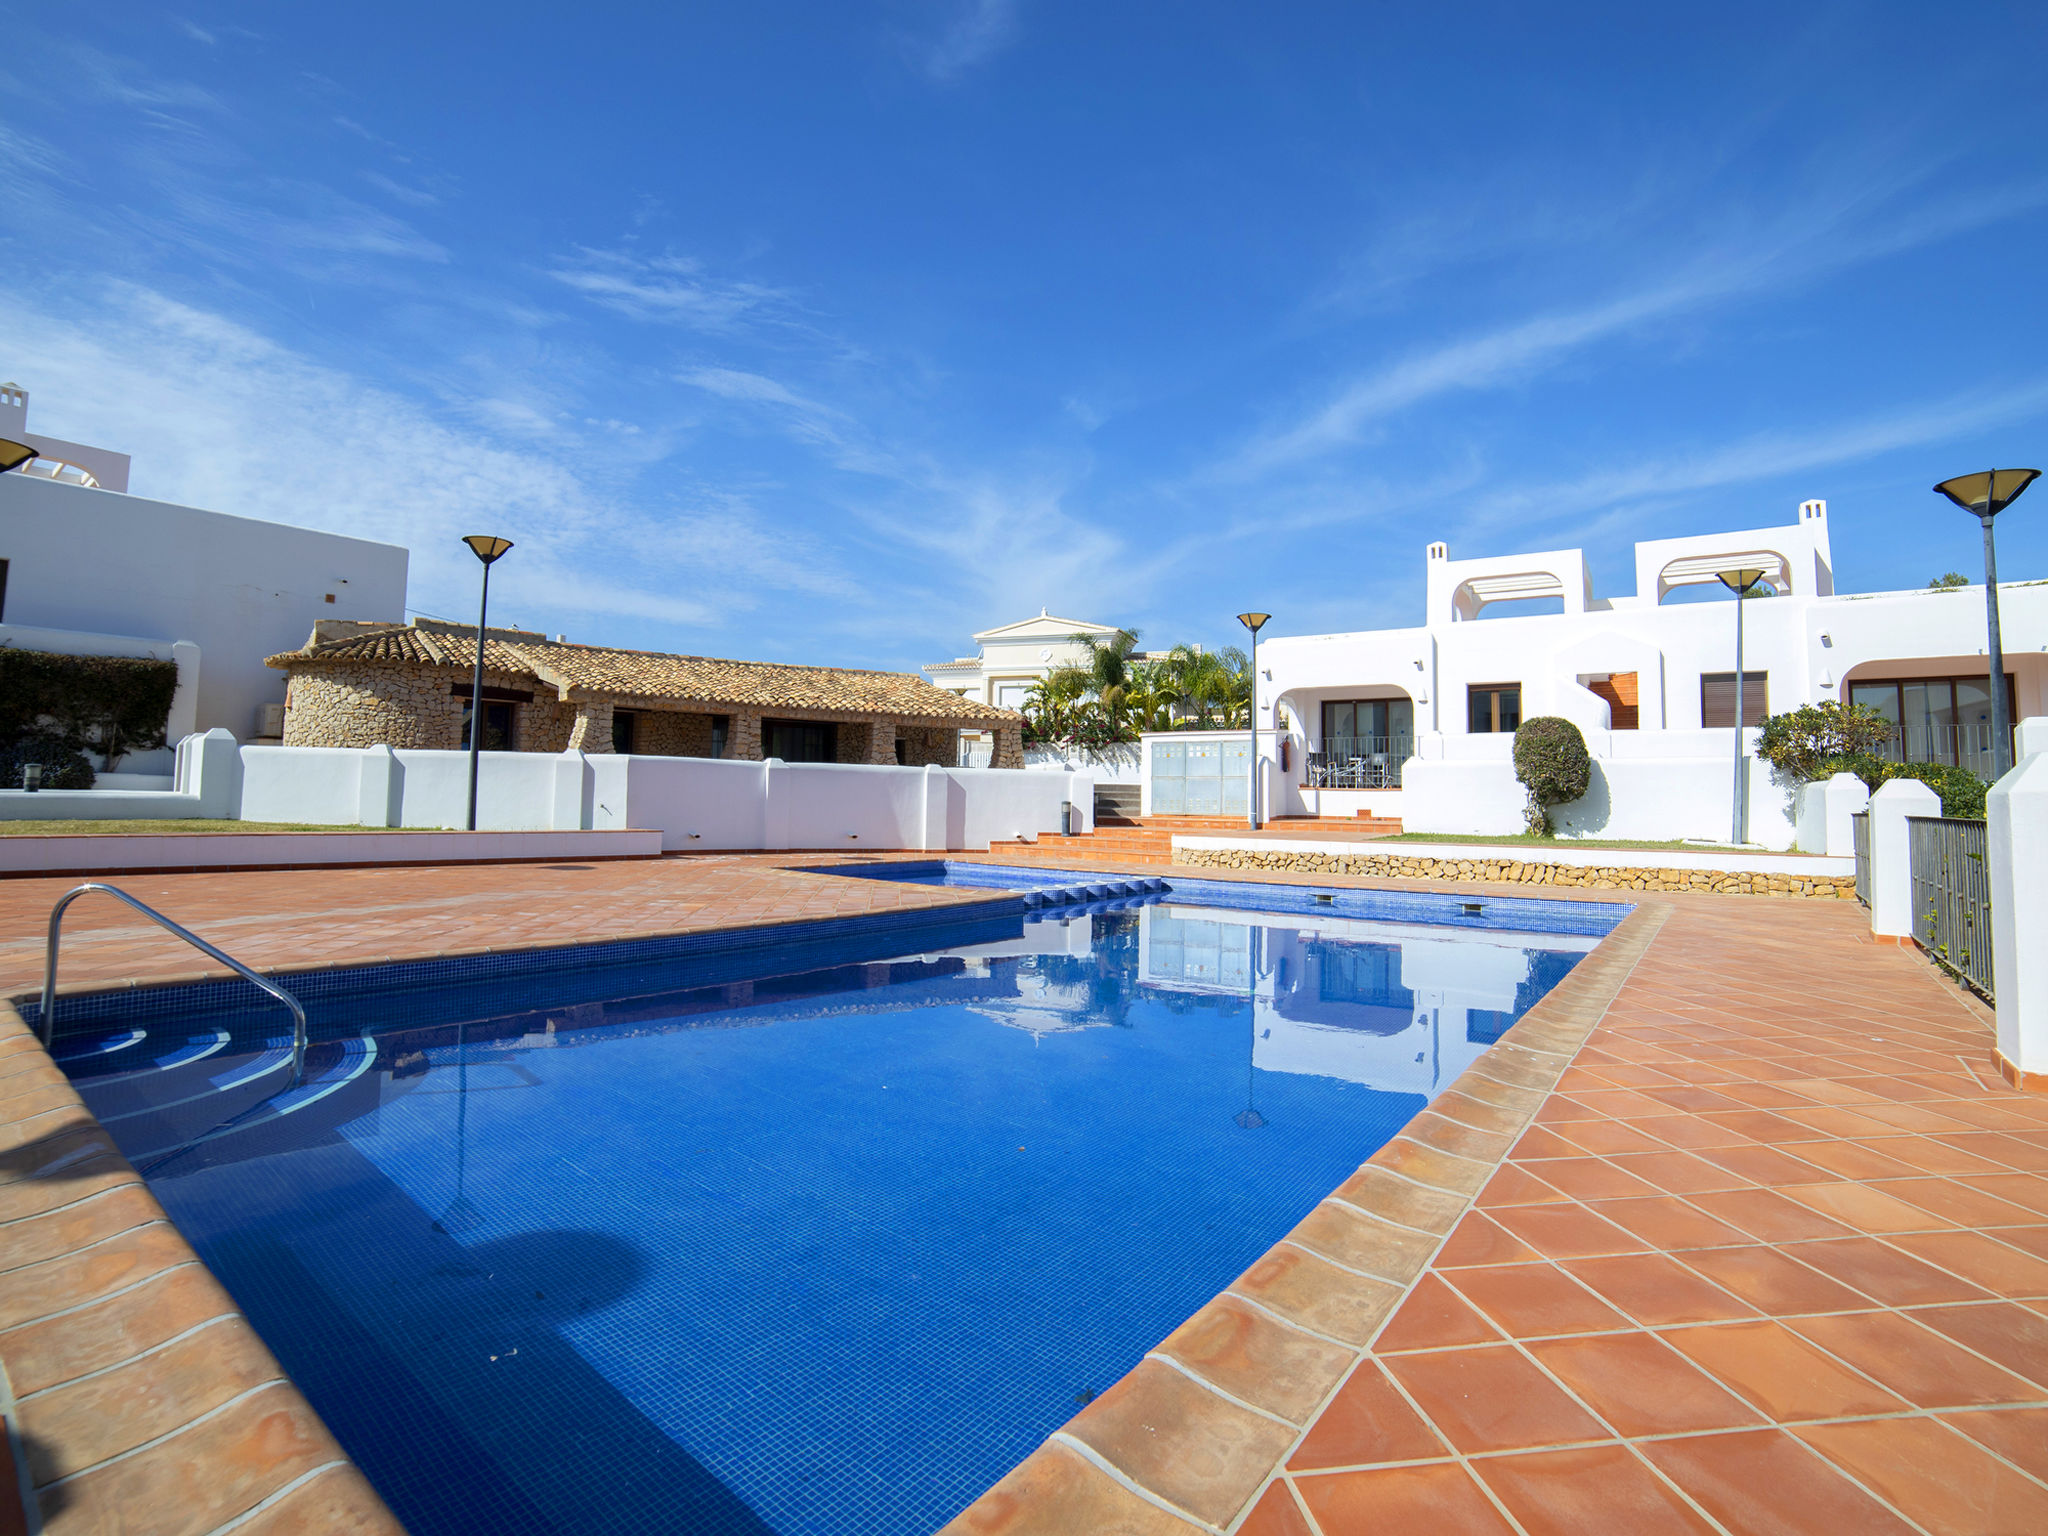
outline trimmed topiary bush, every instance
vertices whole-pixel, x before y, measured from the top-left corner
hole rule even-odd
[[[1591,786],[1592,760],[1581,731],[1571,721],[1558,717],[1536,717],[1524,721],[1516,731],[1513,754],[1516,777],[1528,790],[1527,823],[1531,835],[1543,835],[1550,831],[1550,807],[1581,799]]]

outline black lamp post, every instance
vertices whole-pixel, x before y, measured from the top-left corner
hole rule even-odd
[[[1248,817],[1250,829],[1256,831],[1260,826],[1258,795],[1259,783],[1258,744],[1258,685],[1257,646],[1259,632],[1272,616],[1264,613],[1249,612],[1240,614],[1236,617],[1251,633],[1250,684],[1250,726],[1251,730],[1250,779],[1248,790]]]
[[[514,546],[512,541],[494,536],[471,535],[462,539],[483,564],[482,592],[476,638],[476,649],[469,728],[468,830],[476,831],[480,748],[483,731],[482,699],[489,573],[491,566]]]
[[[1992,702],[1994,780],[2003,776],[2012,766],[2011,722],[2004,673],[1998,603],[1993,521],[1996,515],[2020,496],[2041,472],[2035,468],[1993,470],[1957,477],[1936,485],[1933,489],[1979,518],[1983,534],[1988,618],[1989,683]]]
[[[15,470],[31,462],[39,456],[38,450],[29,445],[6,439],[0,439],[0,473]]]
[[[1746,763],[1744,733],[1744,654],[1743,599],[1765,573],[1760,569],[1751,568],[1719,572],[1719,580],[1736,594],[1737,606],[1735,677],[1735,732],[1733,810],[1731,843],[1740,847],[1746,840]]]

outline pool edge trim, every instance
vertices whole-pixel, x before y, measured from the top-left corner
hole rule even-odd
[[[340,1515],[359,1536],[405,1536],[404,1529],[313,1409],[14,1008],[0,999],[0,1099],[6,1099],[7,1172],[0,1179],[0,1228],[15,1245],[43,1236],[48,1247],[0,1272],[0,1369],[10,1370],[6,1427],[26,1531],[41,1530],[46,1516],[63,1508],[65,1528],[117,1528],[142,1456],[174,1461],[194,1452],[233,1457],[243,1476],[210,1482],[217,1493],[235,1487],[234,1504],[202,1515],[210,1529],[249,1517],[309,1519],[303,1529],[328,1528]],[[162,1383],[160,1393],[131,1392],[98,1402],[98,1441],[92,1461],[35,1482],[36,1442],[46,1419],[61,1425],[66,1391],[93,1377],[134,1368],[185,1334],[231,1321],[242,1324],[233,1351],[209,1350],[203,1364]],[[159,1293],[134,1294],[161,1281],[187,1291],[187,1308],[164,1338],[132,1333],[127,1325],[162,1308]],[[18,1350],[27,1345],[44,1364],[69,1357],[68,1376],[12,1378]],[[262,1413],[225,1447],[219,1444],[220,1420],[260,1393]],[[125,1237],[145,1232],[127,1255],[114,1252]],[[93,1517],[94,1499],[106,1500],[110,1522]],[[50,1290],[65,1285],[97,1287],[97,1294]],[[46,1510],[43,1492],[61,1489]]]

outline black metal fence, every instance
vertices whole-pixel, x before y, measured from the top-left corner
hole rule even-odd
[[[1313,788],[1400,788],[1404,762],[1413,752],[1413,738],[1403,735],[1379,735],[1325,739],[1320,749],[1307,753],[1307,786]]]
[[[1987,998],[1993,996],[1993,965],[1989,875],[1984,821],[1937,818],[1907,818],[1915,936],[1934,958]]]
[[[1854,813],[1851,818],[1852,841],[1855,864],[1855,893],[1858,900],[1866,908],[1871,905],[1871,839],[1869,813]]]

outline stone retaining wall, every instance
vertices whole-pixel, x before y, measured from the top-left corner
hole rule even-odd
[[[1172,862],[1176,865],[1456,881],[1489,881],[1583,888],[1670,892],[1688,891],[1855,900],[1854,875],[1838,876],[1623,866],[1580,866],[1481,856],[1469,859],[1410,857],[1388,853],[1332,854],[1297,850],[1174,848]]]

